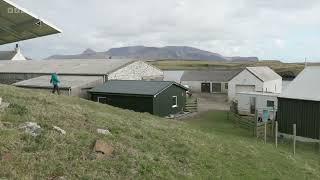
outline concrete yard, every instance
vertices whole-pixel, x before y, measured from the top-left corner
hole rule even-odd
[[[199,113],[208,111],[213,110],[223,110],[221,111],[229,110],[229,104],[227,100],[227,95],[225,94],[216,94],[203,93],[199,94],[193,94],[193,96],[198,98],[198,109]]]

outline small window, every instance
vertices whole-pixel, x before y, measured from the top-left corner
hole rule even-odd
[[[177,96],[173,96],[172,99],[172,106],[173,108],[178,107],[178,105]]]
[[[267,107],[274,107],[274,101],[269,101],[268,99],[267,103]]]
[[[228,83],[225,83],[225,88],[227,91],[228,87]]]
[[[105,97],[97,97],[97,102],[104,104],[107,104],[107,98]]]

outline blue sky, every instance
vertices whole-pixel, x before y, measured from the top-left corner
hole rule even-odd
[[[12,1],[54,24],[63,30],[62,34],[25,41],[20,43],[22,50],[26,56],[38,59],[47,57],[54,54],[78,54],[88,47],[98,51],[105,51],[113,47],[137,45],[158,46],[178,45],[191,46],[218,53],[227,56],[257,56],[261,59],[275,59],[290,62],[303,61],[305,57],[310,61],[320,61],[320,52],[318,48],[320,24],[320,0],[311,0],[305,1],[297,0],[216,0],[107,0],[13,0]],[[0,50],[13,48],[14,45],[10,44],[5,46],[1,46]]]

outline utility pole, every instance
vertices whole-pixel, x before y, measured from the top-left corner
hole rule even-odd
[[[307,66],[307,58],[305,58],[305,69]]]

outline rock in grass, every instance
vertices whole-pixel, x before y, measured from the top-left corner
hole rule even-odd
[[[96,158],[99,159],[104,159],[104,158],[112,156],[112,154],[114,150],[114,148],[109,144],[108,144],[101,140],[96,140],[95,145],[93,150],[96,154]]]
[[[1,158],[0,159],[3,161],[10,161],[14,158],[13,157],[11,153],[5,153],[0,156]]]
[[[35,137],[41,134],[42,129],[41,128],[37,123],[31,122],[27,122],[25,123],[21,125],[20,125],[19,129],[23,129],[25,132],[25,133],[29,134],[34,137]]]
[[[53,126],[53,129],[60,133],[60,134],[65,135],[66,133],[66,131],[57,126]]]
[[[97,133],[105,135],[112,135],[110,131],[107,129],[97,129]]]

